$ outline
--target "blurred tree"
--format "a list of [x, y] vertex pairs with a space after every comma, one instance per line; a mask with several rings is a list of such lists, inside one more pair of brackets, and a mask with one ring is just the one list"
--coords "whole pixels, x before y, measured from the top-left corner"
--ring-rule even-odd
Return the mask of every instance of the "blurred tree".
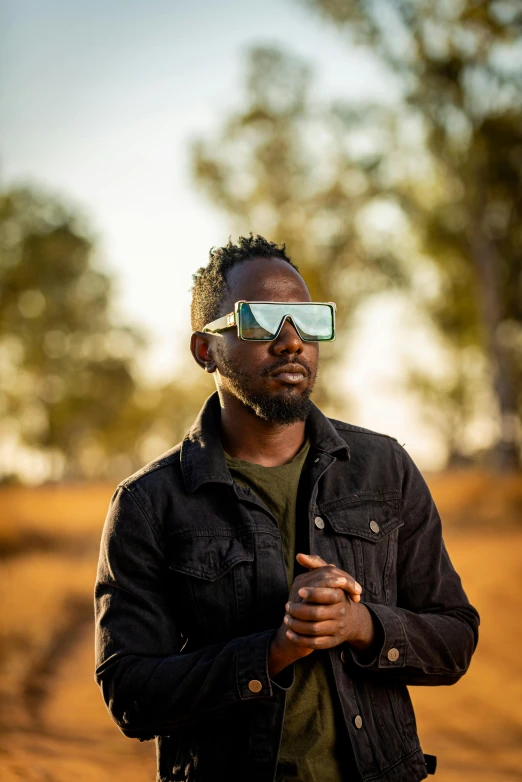
[[112, 280], [93, 263], [93, 240], [87, 236], [79, 218], [61, 203], [45, 194], [24, 188], [1, 195], [0, 203], [0, 400], [4, 441], [17, 442], [34, 452], [45, 452], [55, 460], [49, 473], [54, 476], [78, 477], [85, 473], [90, 454], [105, 464], [100, 438], [109, 439], [119, 414], [132, 395], [135, 385], [133, 374], [134, 354], [144, 342], [135, 329], [112, 324], [110, 317]]
[[[380, 116], [378, 109], [366, 112], [366, 127], [361, 127], [361, 116], [319, 109], [310, 94], [311, 74], [305, 63], [275, 48], [255, 47], [249, 55], [244, 106], [225, 121], [220, 132], [207, 140], [198, 139], [193, 146], [193, 171], [195, 180], [206, 192], [213, 202], [226, 212], [238, 234], [260, 233], [277, 242], [285, 242], [289, 252], [305, 277], [314, 300], [334, 300], [339, 304], [338, 326], [346, 331], [358, 306], [370, 295], [408, 283], [400, 248], [386, 232], [375, 231], [370, 237], [364, 227], [364, 217], [371, 209], [389, 206], [375, 197], [371, 174], [375, 161], [376, 139], [371, 143], [372, 129]], [[325, 350], [322, 373], [315, 398], [320, 403], [333, 404], [339, 391]], [[353, 138], [346, 138], [346, 123], [352, 123], [356, 132]], [[364, 144], [359, 143], [362, 135], [366, 136]]]
[[[121, 478], [181, 438], [203, 396], [187, 386], [183, 391], [171, 384], [161, 388], [146, 387], [138, 376], [137, 362], [146, 340], [137, 329], [114, 322], [111, 314], [115, 281], [95, 263], [94, 242], [77, 214], [54, 197], [28, 189], [20, 189], [0, 195], [0, 468], [5, 477], [27, 477], [37, 455], [46, 463], [40, 477], [62, 478]], [[26, 466], [19, 460], [25, 448]]]
[[[425, 374], [423, 387], [433, 394], [434, 384], [445, 401], [466, 416], [474, 407], [463, 402], [489, 381], [499, 412], [498, 436], [493, 455], [499, 468], [520, 467], [520, 427], [522, 401], [522, 7], [519, 0], [395, 0], [303, 0], [346, 32], [352, 44], [366, 46], [400, 85], [403, 99], [387, 110], [386, 126], [390, 132], [380, 160], [372, 171], [372, 187], [399, 203], [421, 241], [421, 248], [438, 268], [437, 294], [426, 297], [424, 303], [452, 355], [454, 382], [445, 388]], [[472, 354], [487, 357], [486, 369], [477, 387], [477, 372], [462, 372]], [[408, 152], [416, 160], [417, 172], [405, 165], [389, 165]]]

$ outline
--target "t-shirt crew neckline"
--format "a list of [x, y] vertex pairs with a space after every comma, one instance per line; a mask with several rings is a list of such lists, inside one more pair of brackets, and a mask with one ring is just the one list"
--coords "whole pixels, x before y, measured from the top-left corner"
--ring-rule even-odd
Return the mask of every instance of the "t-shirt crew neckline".
[[310, 445], [310, 441], [308, 437], [306, 437], [301, 447], [291, 460], [281, 465], [267, 466], [245, 460], [232, 456], [224, 449], [224, 452], [227, 463], [232, 463], [238, 465], [244, 464], [247, 465], [253, 465], [262, 469], [271, 470], [280, 470], [285, 468], [297, 461], [302, 457], [303, 453], [309, 449]]

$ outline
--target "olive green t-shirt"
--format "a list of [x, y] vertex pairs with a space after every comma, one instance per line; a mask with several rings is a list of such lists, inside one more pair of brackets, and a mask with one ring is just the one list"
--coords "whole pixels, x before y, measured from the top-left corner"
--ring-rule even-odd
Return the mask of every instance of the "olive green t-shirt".
[[[340, 733], [344, 726], [326, 651], [315, 651], [295, 663], [295, 682], [287, 693], [284, 723], [275, 782], [349, 782], [347, 759], [342, 754], [340, 744]], [[225, 453], [226, 462], [233, 478], [236, 482], [253, 490], [274, 516], [279, 526], [289, 586], [294, 582], [297, 496], [300, 477], [310, 446], [308, 439], [299, 452], [289, 463], [274, 467], [266, 467], [232, 457]], [[303, 519], [301, 523], [306, 524], [307, 520]]]

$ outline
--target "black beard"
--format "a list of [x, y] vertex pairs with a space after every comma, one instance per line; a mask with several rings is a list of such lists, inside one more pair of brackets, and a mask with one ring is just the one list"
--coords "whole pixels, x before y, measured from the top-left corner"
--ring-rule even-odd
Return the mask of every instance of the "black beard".
[[[314, 385], [309, 385], [303, 392], [297, 392], [288, 390], [278, 394], [267, 391], [253, 392], [250, 388], [250, 378], [242, 369], [239, 364], [221, 354], [220, 359], [223, 370], [222, 375], [227, 379], [224, 387], [229, 389], [243, 404], [248, 411], [260, 418], [269, 422], [285, 425], [306, 421], [312, 406], [310, 398]], [[304, 367], [310, 380], [311, 374], [307, 366], [298, 362]], [[289, 363], [287, 358], [284, 363]], [[273, 371], [274, 367], [269, 370]], [[268, 374], [267, 370], [264, 374]]]
[[258, 417], [269, 422], [284, 425], [305, 421], [309, 414], [312, 403], [310, 399], [311, 389], [307, 389], [298, 396], [294, 394], [276, 395], [268, 393], [247, 394], [244, 388], [241, 395], [236, 392], [236, 396], [242, 401], [246, 408]]

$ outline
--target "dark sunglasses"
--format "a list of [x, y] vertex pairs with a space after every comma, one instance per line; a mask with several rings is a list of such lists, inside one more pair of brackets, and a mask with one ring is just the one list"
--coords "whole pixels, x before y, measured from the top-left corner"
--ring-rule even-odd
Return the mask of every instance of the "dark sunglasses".
[[209, 323], [201, 330], [205, 333], [218, 333], [237, 325], [237, 334], [240, 339], [250, 341], [271, 341], [277, 338], [286, 320], [291, 320], [301, 340], [306, 342], [321, 341], [331, 341], [335, 339], [335, 315], [336, 305], [332, 302], [259, 302], [237, 301], [234, 311]]

